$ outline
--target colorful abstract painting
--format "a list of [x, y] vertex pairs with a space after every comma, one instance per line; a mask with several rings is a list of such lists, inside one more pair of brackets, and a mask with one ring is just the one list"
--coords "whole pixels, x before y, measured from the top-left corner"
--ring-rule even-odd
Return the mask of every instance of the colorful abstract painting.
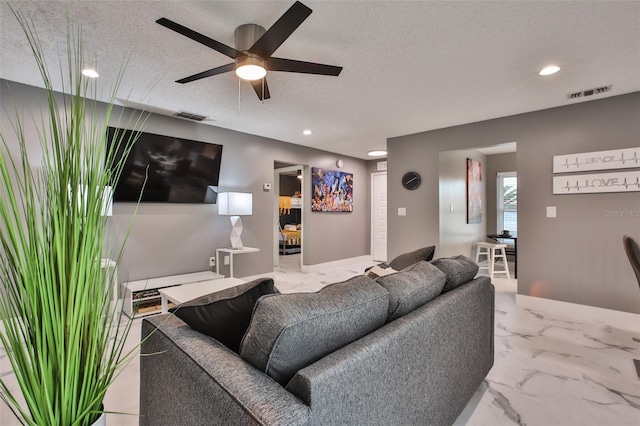
[[353, 174], [330, 170], [312, 167], [312, 189], [311, 210], [314, 212], [353, 212]]

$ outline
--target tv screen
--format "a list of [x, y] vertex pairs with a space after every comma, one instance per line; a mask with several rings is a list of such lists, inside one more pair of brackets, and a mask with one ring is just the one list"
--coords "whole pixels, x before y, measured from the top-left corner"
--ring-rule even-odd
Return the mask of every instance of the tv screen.
[[[196, 141], [142, 132], [130, 152], [114, 191], [114, 201], [127, 202], [136, 202], [143, 190], [141, 201], [146, 202], [189, 203], [216, 203], [222, 151], [222, 145]], [[124, 131], [123, 141], [128, 141], [132, 131], [109, 127], [107, 140], [113, 142], [116, 131], [119, 139]], [[124, 150], [120, 149], [117, 158], [121, 158]]]

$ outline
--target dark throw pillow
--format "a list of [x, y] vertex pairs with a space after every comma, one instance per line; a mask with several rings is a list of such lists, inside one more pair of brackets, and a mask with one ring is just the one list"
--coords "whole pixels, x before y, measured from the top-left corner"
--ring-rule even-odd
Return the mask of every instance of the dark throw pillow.
[[283, 386], [301, 369], [344, 346], [368, 334], [385, 323], [389, 301], [389, 293], [368, 277], [361, 275], [340, 283], [332, 284], [315, 293], [294, 293], [263, 297], [256, 304], [249, 328], [241, 344], [240, 356], [259, 370], [267, 374]]
[[442, 293], [452, 290], [460, 285], [472, 280], [478, 272], [479, 266], [470, 259], [462, 255], [460, 255], [450, 258], [441, 258], [433, 261], [432, 264], [445, 273], [447, 277]]
[[389, 262], [389, 266], [394, 269], [399, 271], [420, 261], [429, 261], [433, 258], [435, 250], [435, 246], [427, 246], [429, 247], [424, 247], [411, 252], [405, 253], [398, 256]]
[[388, 311], [388, 322], [404, 315], [425, 304], [440, 295], [445, 284], [446, 278], [446, 274], [433, 265], [425, 261], [421, 261], [394, 274], [377, 278], [376, 282], [387, 290], [390, 295], [390, 299]]
[[194, 329], [214, 338], [231, 350], [238, 353], [241, 341], [249, 326], [253, 309], [258, 299], [264, 295], [277, 293], [272, 278], [261, 278], [256, 280], [220, 291], [209, 294], [181, 304], [172, 309], [173, 313]]

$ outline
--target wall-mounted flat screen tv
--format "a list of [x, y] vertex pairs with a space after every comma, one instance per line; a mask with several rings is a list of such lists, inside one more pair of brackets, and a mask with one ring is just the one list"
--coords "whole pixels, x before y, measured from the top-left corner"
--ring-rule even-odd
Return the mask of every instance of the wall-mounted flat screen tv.
[[[114, 191], [114, 201], [127, 202], [137, 202], [143, 190], [141, 201], [146, 202], [191, 203], [216, 203], [222, 151], [223, 146], [215, 144], [143, 132], [136, 141], [127, 159]], [[116, 133], [118, 138], [123, 137], [125, 141], [129, 140], [132, 131], [109, 127], [107, 140], [112, 142]], [[123, 149], [119, 149], [118, 158], [123, 156]]]

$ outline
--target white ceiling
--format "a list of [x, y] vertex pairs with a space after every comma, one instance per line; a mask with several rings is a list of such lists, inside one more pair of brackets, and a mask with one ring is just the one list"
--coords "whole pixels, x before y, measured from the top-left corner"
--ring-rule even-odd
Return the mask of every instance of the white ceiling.
[[[173, 81], [230, 62], [229, 58], [155, 23], [156, 18], [165, 17], [233, 47], [234, 29], [241, 24], [256, 23], [268, 29], [291, 5], [294, 1], [78, 1], [11, 2], [15, 9], [31, 14], [53, 70], [57, 69], [59, 49], [64, 49], [67, 11], [75, 22], [82, 23], [85, 51], [97, 60], [101, 85], [111, 85], [124, 58], [131, 54], [118, 98], [128, 105], [144, 104], [156, 112], [172, 113], [182, 110], [208, 116], [208, 124], [365, 159], [367, 150], [385, 148], [387, 138], [628, 93], [640, 90], [640, 1], [606, 1], [302, 1], [314, 11], [273, 56], [343, 66], [340, 77], [273, 72], [268, 75], [271, 99], [261, 102], [246, 82], [238, 89], [238, 80], [231, 72], [183, 85]], [[41, 86], [39, 75], [23, 36], [5, 1], [0, 6], [0, 78]], [[613, 84], [612, 92], [579, 100], [567, 100], [567, 93], [608, 85]], [[563, 67], [559, 73], [546, 77], [536, 75], [541, 68], [552, 63]], [[305, 128], [314, 130], [312, 136], [301, 135]]]

